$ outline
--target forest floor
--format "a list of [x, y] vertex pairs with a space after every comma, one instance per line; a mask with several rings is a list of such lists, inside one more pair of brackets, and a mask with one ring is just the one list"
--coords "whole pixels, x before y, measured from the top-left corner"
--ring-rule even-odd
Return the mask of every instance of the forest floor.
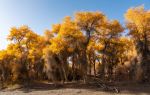
[[36, 83], [31, 82], [33, 83], [29, 85], [31, 86], [25, 87], [18, 85], [16, 85], [10, 86], [2, 90], [0, 90], [0, 95], [150, 95], [150, 84], [144, 84], [125, 82], [114, 83], [112, 84], [109, 83], [109, 87], [118, 89], [119, 91], [119, 93], [117, 93], [114, 89], [112, 90], [105, 89], [94, 84], [85, 84], [78, 82], [65, 83], [64, 85], [60, 85], [54, 86], [55, 85], [50, 83], [44, 82], [34, 82]]

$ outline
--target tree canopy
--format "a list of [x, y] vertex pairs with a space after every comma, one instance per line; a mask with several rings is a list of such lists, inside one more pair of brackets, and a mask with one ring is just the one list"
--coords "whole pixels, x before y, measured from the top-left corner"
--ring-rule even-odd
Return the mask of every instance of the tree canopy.
[[[89, 76], [93, 76], [102, 79], [110, 81], [114, 81], [120, 79], [122, 80], [139, 79], [136, 74], [140, 74], [138, 72], [139, 69], [143, 70], [141, 74], [142, 78], [141, 80], [148, 81], [150, 80], [150, 76], [149, 72], [150, 68], [150, 30], [150, 10], [145, 10], [143, 6], [133, 8], [129, 8], [125, 14], [126, 26], [124, 26], [117, 20], [107, 18], [106, 15], [99, 11], [95, 12], [76, 12], [73, 17], [67, 16], [63, 19], [61, 23], [54, 24], [51, 29], [45, 30], [44, 35], [39, 35], [26, 25], [18, 27], [12, 27], [9, 34], [7, 38], [9, 43], [6, 49], [0, 51], [0, 77], [1, 81], [8, 82], [8, 81], [15, 82], [24, 82], [25, 80], [29, 83], [30, 81], [37, 80], [49, 80], [54, 82], [59, 81], [64, 81], [62, 82], [77, 80], [84, 80], [85, 83], [89, 80]], [[125, 69], [120, 70], [121, 66]], [[124, 70], [124, 72], [121, 71]]]

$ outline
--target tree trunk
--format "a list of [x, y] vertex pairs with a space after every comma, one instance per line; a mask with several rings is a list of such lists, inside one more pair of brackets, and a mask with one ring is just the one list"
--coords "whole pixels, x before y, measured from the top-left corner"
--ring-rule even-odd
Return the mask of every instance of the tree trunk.
[[94, 68], [94, 77], [96, 77], [96, 65], [95, 67], [96, 63], [95, 65], [95, 59], [93, 63], [94, 67], [93, 70]]

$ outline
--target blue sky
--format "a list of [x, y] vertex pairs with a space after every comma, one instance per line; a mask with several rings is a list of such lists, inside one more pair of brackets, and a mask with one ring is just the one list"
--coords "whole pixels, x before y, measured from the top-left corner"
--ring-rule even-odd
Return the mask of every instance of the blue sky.
[[58, 23], [62, 20], [64, 16], [73, 16], [74, 13], [78, 11], [100, 11], [104, 13], [109, 19], [117, 19], [122, 23], [124, 23], [124, 14], [128, 8], [144, 4], [144, 5], [146, 9], [150, 9], [150, 0], [0, 0], [0, 49], [5, 49], [8, 43], [8, 42], [6, 39], [6, 38], [9, 33], [10, 28], [14, 26], [27, 25], [34, 31], [37, 33], [42, 35], [45, 29], [50, 29], [52, 24]]

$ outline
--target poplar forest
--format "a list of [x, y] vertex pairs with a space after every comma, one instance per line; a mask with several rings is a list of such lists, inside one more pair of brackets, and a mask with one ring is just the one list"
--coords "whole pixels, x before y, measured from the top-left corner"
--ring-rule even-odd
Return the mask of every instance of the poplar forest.
[[55, 88], [63, 87], [70, 84], [75, 85], [80, 84], [81, 86], [88, 85], [100, 88], [104, 91], [110, 91], [116, 93], [121, 93], [121, 89], [116, 86], [116, 83], [125, 82], [125, 84], [136, 83], [143, 84], [145, 83], [150, 84], [150, 10], [146, 10], [143, 6], [139, 6], [130, 8], [123, 14], [125, 19], [125, 23], [121, 23], [117, 20], [113, 19], [109, 19], [105, 14], [100, 11], [81, 11], [77, 12], [72, 16], [67, 16], [62, 19], [61, 23], [53, 24], [51, 29], [44, 30], [44, 35], [39, 35], [35, 32], [27, 25], [23, 25], [19, 27], [11, 27], [9, 34], [7, 37], [9, 43], [6, 49], [0, 50], [0, 88], [4, 89], [10, 85], [14, 85], [18, 84], [28, 88], [34, 83], [36, 84], [41, 83], [49, 83]]

